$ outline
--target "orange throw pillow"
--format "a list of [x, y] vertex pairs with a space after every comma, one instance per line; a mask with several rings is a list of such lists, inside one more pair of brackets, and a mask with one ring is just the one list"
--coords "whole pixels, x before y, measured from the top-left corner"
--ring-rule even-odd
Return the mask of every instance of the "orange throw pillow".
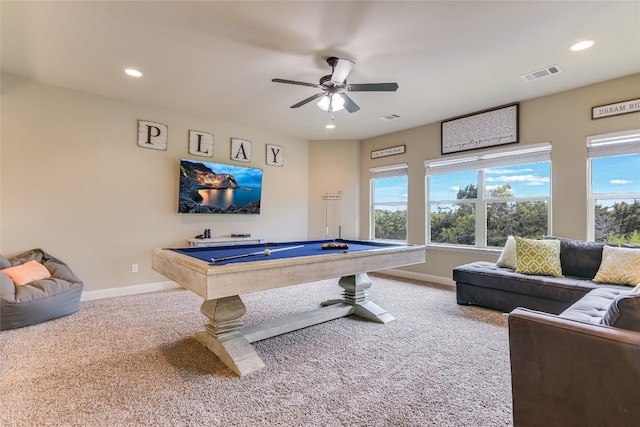
[[51, 277], [50, 272], [41, 264], [34, 260], [32, 260], [23, 264], [3, 269], [1, 271], [6, 274], [14, 281], [15, 285], [24, 285], [33, 281]]

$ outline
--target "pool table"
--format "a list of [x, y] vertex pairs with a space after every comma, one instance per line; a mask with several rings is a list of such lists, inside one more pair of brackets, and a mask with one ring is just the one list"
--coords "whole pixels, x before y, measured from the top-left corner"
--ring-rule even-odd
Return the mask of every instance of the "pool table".
[[[372, 285], [367, 272], [425, 262], [425, 246], [339, 239], [303, 241], [201, 248], [197, 247], [154, 249], [152, 253], [152, 269], [204, 298], [200, 311], [210, 319], [204, 331], [196, 332], [194, 337], [219, 357], [228, 367], [241, 376], [263, 368], [264, 364], [250, 343], [352, 314], [384, 324], [395, 319], [368, 298], [367, 289]], [[239, 295], [252, 292], [299, 284], [340, 277], [339, 286], [343, 289], [342, 298], [321, 302], [321, 308], [246, 327], [240, 318], [247, 312]], [[340, 249], [323, 249], [323, 245], [338, 243], [349, 247]]]

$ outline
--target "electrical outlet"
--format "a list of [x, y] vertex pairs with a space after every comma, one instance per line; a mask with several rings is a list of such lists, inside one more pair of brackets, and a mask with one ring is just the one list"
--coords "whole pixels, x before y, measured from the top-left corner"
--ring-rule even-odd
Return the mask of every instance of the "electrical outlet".
[[138, 264], [132, 264], [131, 267], [131, 272], [133, 273], [137, 273], [138, 271]]

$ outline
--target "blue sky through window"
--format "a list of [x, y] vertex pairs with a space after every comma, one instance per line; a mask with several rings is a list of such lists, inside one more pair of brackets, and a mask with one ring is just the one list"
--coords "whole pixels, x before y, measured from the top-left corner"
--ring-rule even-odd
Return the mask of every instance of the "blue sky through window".
[[592, 191], [594, 194], [621, 193], [640, 193], [640, 153], [627, 155], [607, 157], [600, 157], [592, 159], [592, 165], [591, 169], [592, 179]]
[[408, 197], [408, 177], [405, 175], [401, 176], [375, 179], [375, 186], [374, 199], [376, 203], [393, 202], [400, 202], [407, 203]]
[[[592, 185], [594, 194], [613, 193], [640, 193], [640, 153], [628, 155], [596, 158], [592, 159]], [[511, 185], [514, 196], [523, 197], [548, 196], [550, 192], [550, 162], [542, 162], [511, 166], [491, 168], [485, 171], [485, 185], [488, 190], [507, 183]], [[438, 175], [431, 175], [430, 180], [430, 200], [454, 200], [459, 189], [471, 184], [477, 186], [477, 170]], [[376, 179], [375, 192], [375, 201], [380, 202], [407, 202], [407, 176]]]
[[[550, 162], [542, 162], [492, 168], [485, 169], [485, 189], [489, 191], [501, 185], [510, 184], [513, 196], [520, 197], [548, 196], [550, 192]], [[454, 200], [459, 190], [469, 185], [478, 186], [477, 177], [479, 173], [475, 170], [438, 175], [430, 176], [430, 200]]]

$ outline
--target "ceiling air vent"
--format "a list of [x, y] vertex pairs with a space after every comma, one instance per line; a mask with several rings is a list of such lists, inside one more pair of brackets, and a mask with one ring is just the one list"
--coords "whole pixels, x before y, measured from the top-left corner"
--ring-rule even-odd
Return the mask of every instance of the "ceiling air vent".
[[520, 76], [523, 80], [527, 82], [547, 77], [560, 73], [563, 70], [557, 65], [552, 66], [548, 67], [538, 70], [524, 74]]
[[390, 114], [379, 117], [377, 118], [383, 121], [390, 121], [398, 118], [401, 116], [391, 113], [393, 114]]

